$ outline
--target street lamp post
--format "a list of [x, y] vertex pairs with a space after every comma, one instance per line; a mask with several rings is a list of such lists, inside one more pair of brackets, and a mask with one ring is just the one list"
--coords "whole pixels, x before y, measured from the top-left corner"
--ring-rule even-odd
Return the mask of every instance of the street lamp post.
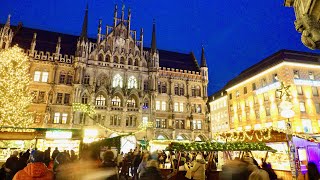
[[286, 126], [286, 135], [288, 150], [289, 158], [290, 162], [290, 166], [292, 174], [292, 178], [295, 179], [297, 179], [298, 174], [296, 162], [296, 149], [292, 139], [292, 122], [291, 124], [290, 118], [294, 117], [295, 114], [293, 110], [292, 109], [293, 105], [289, 100], [288, 102], [287, 98], [290, 97], [289, 87], [291, 86], [284, 86], [283, 82], [282, 84], [281, 82], [281, 88], [276, 90], [278, 91], [276, 92], [280, 92], [280, 99], [282, 100], [281, 104], [280, 102], [281, 116], [287, 119]]

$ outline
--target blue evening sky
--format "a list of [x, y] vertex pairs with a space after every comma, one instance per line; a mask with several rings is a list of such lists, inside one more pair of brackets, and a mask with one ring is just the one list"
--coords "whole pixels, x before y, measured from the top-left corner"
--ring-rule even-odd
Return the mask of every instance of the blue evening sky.
[[[126, 10], [131, 7], [132, 17], [132, 28], [140, 32], [140, 28], [144, 28], [144, 40], [145, 46], [150, 46], [151, 39], [152, 19], [156, 19], [157, 33], [157, 45], [159, 49], [169, 50], [187, 53], [193, 51], [200, 62], [201, 50], [201, 45], [204, 44], [209, 70], [209, 86], [208, 91], [210, 95], [221, 88], [230, 80], [236, 76], [243, 70], [260, 61], [264, 58], [282, 49], [287, 49], [312, 52], [320, 52], [308, 50], [301, 42], [299, 33], [295, 31], [294, 24], [295, 18], [293, 8], [283, 7], [284, 0], [206, 0], [124, 0]], [[78, 35], [80, 34], [86, 3], [89, 2], [89, 36], [96, 37], [98, 20], [103, 19], [103, 28], [107, 24], [112, 26], [114, 5], [118, 3], [118, 9], [120, 14], [122, 1], [118, 0], [2, 0], [0, 8], [0, 23], [5, 23], [8, 14], [12, 15], [11, 19], [12, 25], [22, 21], [24, 26]]]

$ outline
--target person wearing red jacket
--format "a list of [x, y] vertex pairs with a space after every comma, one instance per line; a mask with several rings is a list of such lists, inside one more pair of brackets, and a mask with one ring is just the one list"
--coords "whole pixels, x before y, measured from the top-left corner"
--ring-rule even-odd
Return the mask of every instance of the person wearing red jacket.
[[41, 180], [53, 180], [53, 172], [49, 170], [48, 169], [46, 165], [43, 162], [44, 153], [40, 151], [36, 151], [36, 150], [32, 152], [30, 156], [30, 162], [24, 169], [17, 172], [14, 177], [13, 180], [32, 180], [36, 179]]

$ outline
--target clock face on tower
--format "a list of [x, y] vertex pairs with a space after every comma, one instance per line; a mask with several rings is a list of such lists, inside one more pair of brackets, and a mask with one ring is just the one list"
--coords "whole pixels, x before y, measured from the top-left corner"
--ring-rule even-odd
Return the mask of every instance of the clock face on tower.
[[122, 47], [123, 45], [124, 47], [125, 41], [122, 37], [117, 37], [116, 42], [115, 40], [116, 46]]

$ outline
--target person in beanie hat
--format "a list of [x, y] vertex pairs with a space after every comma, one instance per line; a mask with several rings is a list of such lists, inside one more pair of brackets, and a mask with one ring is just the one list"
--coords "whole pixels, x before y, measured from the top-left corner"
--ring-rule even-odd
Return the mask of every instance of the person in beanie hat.
[[33, 151], [32, 151], [30, 155], [30, 162], [24, 169], [17, 172], [14, 177], [13, 180], [31, 180], [35, 179], [48, 180], [53, 180], [53, 172], [49, 171], [46, 166], [43, 162], [44, 153], [40, 151], [35, 151], [37, 150]]

